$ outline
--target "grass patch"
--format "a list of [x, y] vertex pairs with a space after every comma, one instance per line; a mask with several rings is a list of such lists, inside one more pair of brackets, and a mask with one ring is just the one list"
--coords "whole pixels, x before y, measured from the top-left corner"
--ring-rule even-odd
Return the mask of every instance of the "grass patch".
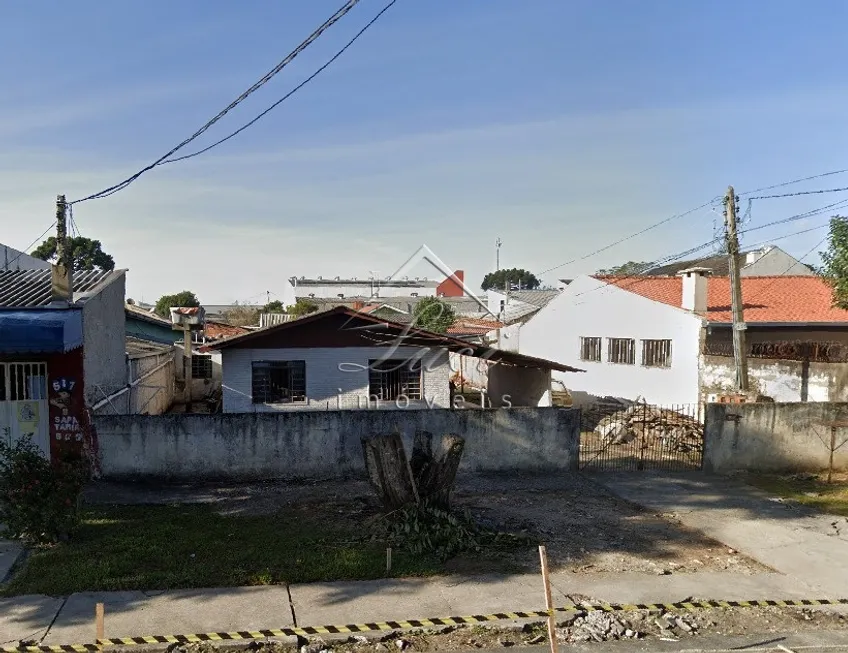
[[826, 474], [798, 474], [788, 475], [754, 474], [748, 475], [747, 482], [752, 485], [775, 495], [783, 497], [814, 508], [826, 513], [848, 517], [848, 473], [834, 474], [833, 483], [826, 483]]
[[[69, 543], [34, 550], [23, 568], [2, 591], [6, 595], [37, 593], [62, 596], [79, 591], [96, 591], [239, 586], [338, 580], [372, 579], [386, 577], [384, 544], [362, 541], [365, 518], [329, 517], [314, 506], [263, 516], [221, 516], [203, 504], [171, 506], [98, 506], [85, 509], [80, 529]], [[393, 553], [392, 576], [432, 575], [442, 570], [442, 565], [434, 556], [406, 554], [398, 550]]]

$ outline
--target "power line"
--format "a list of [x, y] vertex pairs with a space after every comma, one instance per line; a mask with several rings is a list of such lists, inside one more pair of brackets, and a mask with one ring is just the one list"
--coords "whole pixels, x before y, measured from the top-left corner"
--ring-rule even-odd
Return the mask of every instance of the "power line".
[[848, 191], [848, 187], [841, 187], [839, 188], [823, 189], [806, 191], [802, 191], [791, 193], [778, 194], [758, 196], [749, 197], [748, 200], [782, 198], [818, 194], [840, 192], [844, 192]]
[[829, 176], [847, 173], [848, 169], [840, 169], [797, 179], [781, 183], [759, 188], [749, 191], [744, 192], [739, 194], [740, 197], [777, 188], [779, 188]]
[[29, 250], [37, 244], [41, 242], [44, 238], [56, 225], [56, 221], [54, 221], [44, 232], [22, 251], [6, 264], [4, 264], [7, 268], [19, 259], [24, 255], [27, 254], [27, 250]]
[[205, 124], [192, 135], [155, 161], [119, 183], [93, 194], [71, 202], [73, 204], [109, 196], [125, 188], [146, 172], [152, 169], [200, 136], [221, 119], [234, 108], [275, 76], [297, 56], [324, 33], [329, 28], [348, 13], [360, 0], [347, 0], [347, 2], [281, 61], [260, 79]]
[[162, 161], [159, 165], [177, 162], [192, 158], [202, 154], [224, 143], [250, 127], [313, 80], [340, 57], [350, 47], [387, 11], [398, 1], [391, 0], [379, 13], [360, 30], [334, 55], [312, 74], [261, 113], [238, 129], [214, 143], [198, 151], [179, 157]]
[[645, 228], [598, 249], [585, 255], [547, 269], [541, 272], [540, 276], [557, 269], [589, 258], [629, 240], [639, 236], [667, 223], [694, 213], [705, 208], [721, 199], [717, 196], [709, 201], [697, 207], [683, 213], [664, 219]]
[[[597, 290], [608, 289], [612, 287], [626, 290], [629, 288], [653, 277], [643, 273], [651, 269], [676, 262], [704, 249], [714, 245], [719, 241], [723, 240], [723, 237], [718, 237], [682, 252], [659, 259], [643, 265], [639, 272], [625, 276], [630, 280], [622, 284], [614, 284], [610, 283], [590, 289], [573, 295], [577, 297]], [[760, 244], [776, 241], [821, 229], [828, 225], [821, 225], [813, 228], [809, 228], [766, 241]], [[796, 260], [801, 261], [807, 257], [827, 239], [827, 236], [804, 256]], [[740, 230], [740, 234], [745, 232]]]
[[848, 199], [846, 199], [815, 209], [786, 218], [761, 225], [756, 227], [752, 227], [739, 233], [746, 233], [760, 230], [765, 228], [795, 221], [820, 214], [830, 209], [842, 207], [848, 204]]
[[759, 297], [765, 293], [770, 288], [782, 280], [780, 277], [787, 276], [794, 267], [808, 257], [826, 242], [830, 234], [826, 234], [819, 243], [818, 243], [794, 263], [784, 272], [779, 275], [778, 274], [776, 279], [759, 290], [754, 296], [746, 298], [750, 301]]

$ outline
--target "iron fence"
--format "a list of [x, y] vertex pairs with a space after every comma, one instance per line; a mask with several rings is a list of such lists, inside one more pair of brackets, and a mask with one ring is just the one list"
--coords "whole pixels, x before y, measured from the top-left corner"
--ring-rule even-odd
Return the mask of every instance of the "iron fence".
[[581, 433], [579, 459], [580, 469], [596, 471], [612, 470], [623, 471], [652, 470], [681, 471], [701, 469], [703, 460], [703, 424], [699, 418], [699, 406], [695, 404], [660, 406], [638, 403], [629, 405], [602, 402], [581, 407]]

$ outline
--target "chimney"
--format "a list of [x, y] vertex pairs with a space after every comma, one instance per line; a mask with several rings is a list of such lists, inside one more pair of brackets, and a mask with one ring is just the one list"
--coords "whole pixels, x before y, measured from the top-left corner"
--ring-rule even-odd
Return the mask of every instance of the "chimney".
[[358, 311], [364, 308], [365, 304], [363, 301], [358, 300], [354, 302], [353, 308]]
[[56, 238], [56, 252], [57, 260], [51, 269], [51, 301], [56, 302], [65, 302], [69, 304], [73, 302], [73, 266], [67, 238], [66, 203], [64, 195], [58, 195], [56, 206], [57, 233]]
[[436, 295], [442, 297], [462, 297], [464, 294], [463, 290], [464, 276], [464, 270], [456, 270], [451, 277], [449, 277], [438, 285], [436, 291]]
[[709, 268], [696, 267], [683, 270], [677, 274], [682, 277], [682, 298], [681, 307], [698, 315], [704, 316], [707, 311], [708, 283], [708, 278], [711, 273]]

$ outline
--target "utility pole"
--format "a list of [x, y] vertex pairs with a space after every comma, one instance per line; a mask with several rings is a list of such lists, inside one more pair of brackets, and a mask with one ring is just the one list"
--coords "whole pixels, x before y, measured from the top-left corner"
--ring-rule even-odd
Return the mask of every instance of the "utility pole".
[[66, 301], [70, 303], [73, 298], [73, 267], [70, 249], [67, 241], [66, 200], [64, 195], [58, 195], [56, 203], [56, 223], [57, 227], [56, 238], [56, 254], [57, 260], [51, 280], [51, 293], [53, 301]]
[[725, 215], [727, 252], [729, 259], [729, 268], [731, 289], [733, 345], [736, 373], [736, 383], [738, 391], [743, 394], [748, 392], [748, 374], [746, 340], [745, 333], [746, 327], [744, 319], [742, 291], [739, 264], [739, 244], [736, 220], [736, 196], [733, 187], [729, 185], [725, 200]]
[[502, 240], [498, 237], [496, 241], [496, 271], [500, 270], [499, 254], [501, 245], [502, 245]]

